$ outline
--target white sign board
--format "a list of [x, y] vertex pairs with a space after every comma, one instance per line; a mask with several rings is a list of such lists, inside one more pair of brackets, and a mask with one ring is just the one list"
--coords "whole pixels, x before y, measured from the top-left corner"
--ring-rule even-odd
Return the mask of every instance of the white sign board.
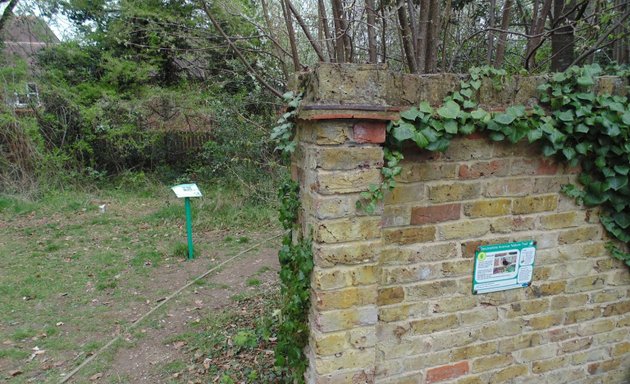
[[178, 198], [195, 197], [203, 197], [201, 192], [196, 184], [183, 184], [172, 187], [173, 192], [175, 193]]
[[536, 244], [533, 240], [510, 243], [480, 246], [475, 253], [475, 259], [473, 281], [473, 294], [477, 294], [493, 292], [516, 288], [527, 287], [531, 284], [533, 273], [536, 250]]

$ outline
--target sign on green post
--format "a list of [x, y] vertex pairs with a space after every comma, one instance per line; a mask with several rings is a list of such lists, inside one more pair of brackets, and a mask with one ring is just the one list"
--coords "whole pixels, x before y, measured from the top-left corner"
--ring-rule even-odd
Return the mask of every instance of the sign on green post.
[[536, 250], [536, 242], [532, 240], [518, 242], [480, 246], [478, 247], [475, 253], [472, 294], [479, 294], [506, 290], [516, 288], [528, 287], [532, 281]]
[[190, 197], [203, 197], [201, 192], [196, 184], [181, 184], [171, 188], [178, 198], [184, 198], [185, 202], [186, 222], [187, 233], [188, 247], [188, 259], [190, 260], [194, 258], [193, 246], [192, 233], [192, 215]]

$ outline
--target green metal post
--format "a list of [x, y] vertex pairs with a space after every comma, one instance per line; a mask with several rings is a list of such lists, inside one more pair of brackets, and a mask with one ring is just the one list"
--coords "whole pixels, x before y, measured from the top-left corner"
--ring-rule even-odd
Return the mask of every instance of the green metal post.
[[190, 198], [186, 197], [185, 199], [186, 221], [187, 232], [188, 246], [188, 260], [193, 259], [193, 251], [192, 228], [192, 220], [191, 207]]

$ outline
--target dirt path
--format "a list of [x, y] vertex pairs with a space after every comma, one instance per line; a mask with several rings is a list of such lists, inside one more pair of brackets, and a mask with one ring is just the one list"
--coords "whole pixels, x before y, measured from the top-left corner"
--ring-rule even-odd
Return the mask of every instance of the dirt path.
[[[115, 383], [155, 383], [178, 382], [177, 377], [164, 367], [172, 363], [185, 359], [184, 346], [182, 342], [172, 341], [174, 336], [190, 331], [190, 323], [199, 321], [200, 317], [210, 315], [215, 311], [238, 305], [233, 299], [234, 295], [255, 294], [259, 284], [276, 284], [278, 268], [277, 248], [272, 244], [263, 244], [274, 248], [259, 248], [248, 252], [227, 264], [220, 270], [204, 278], [205, 284], [201, 285], [194, 284], [164, 306], [167, 308], [155, 313], [136, 327], [135, 331], [125, 337], [122, 347], [117, 349], [107, 369], [94, 373], [94, 368], [86, 367], [85, 372], [69, 382], [80, 382], [86, 378], [92, 381]], [[186, 270], [175, 268], [162, 268], [154, 274], [150, 284], [157, 288], [169, 287], [174, 291], [205, 271], [204, 262], [189, 263]], [[145, 309], [152, 307], [156, 303], [148, 303]], [[251, 279], [255, 279], [257, 284], [251, 284]]]

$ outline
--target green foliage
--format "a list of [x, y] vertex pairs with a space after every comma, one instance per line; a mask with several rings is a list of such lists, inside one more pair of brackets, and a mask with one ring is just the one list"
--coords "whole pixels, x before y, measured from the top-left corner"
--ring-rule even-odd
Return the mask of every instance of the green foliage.
[[[568, 185], [562, 189], [567, 195], [588, 206], [601, 206], [600, 220], [609, 234], [626, 245], [630, 244], [630, 104], [627, 97], [607, 94], [596, 95], [592, 89], [596, 76], [602, 72], [598, 64], [584, 67], [573, 67], [564, 72], [551, 75], [547, 82], [538, 87], [541, 92], [540, 101], [548, 110], [536, 105], [530, 112], [520, 105], [508, 107], [504, 112], [490, 113], [478, 107], [475, 97], [485, 77], [490, 76], [494, 86], [500, 86], [506, 72], [490, 68], [472, 69], [469, 81], [462, 81], [460, 90], [446, 97], [441, 107], [434, 111], [426, 102], [401, 113], [401, 119], [390, 124], [388, 131], [391, 144], [398, 147], [405, 141], [413, 141], [421, 148], [433, 151], [445, 151], [454, 135], [484, 131], [495, 141], [507, 140], [513, 143], [526, 139], [530, 142], [541, 142], [544, 156], [554, 156], [567, 162], [569, 166], [580, 166], [582, 170], [579, 179], [582, 186]], [[611, 254], [630, 266], [630, 254], [611, 244]], [[371, 187], [365, 196], [371, 198], [370, 205], [383, 197], [375, 192], [379, 187]]]
[[303, 351], [308, 342], [308, 330], [307, 315], [310, 303], [310, 275], [313, 268], [312, 243], [310, 239], [306, 239], [302, 237], [297, 226], [299, 203], [299, 185], [295, 182], [289, 181], [280, 188], [279, 196], [281, 201], [280, 220], [284, 228], [287, 232], [283, 239], [282, 246], [279, 252], [282, 305], [281, 312], [282, 317], [278, 332], [278, 342], [275, 349], [276, 365], [284, 370], [293, 381], [300, 383], [304, 382], [303, 376], [308, 362]]
[[277, 144], [276, 149], [286, 156], [294, 152], [296, 147], [295, 134], [295, 124], [294, 120], [299, 106], [302, 99], [302, 93], [296, 94], [293, 92], [288, 92], [283, 95], [284, 100], [287, 104], [287, 108], [285, 113], [280, 118], [272, 130], [271, 137]]

